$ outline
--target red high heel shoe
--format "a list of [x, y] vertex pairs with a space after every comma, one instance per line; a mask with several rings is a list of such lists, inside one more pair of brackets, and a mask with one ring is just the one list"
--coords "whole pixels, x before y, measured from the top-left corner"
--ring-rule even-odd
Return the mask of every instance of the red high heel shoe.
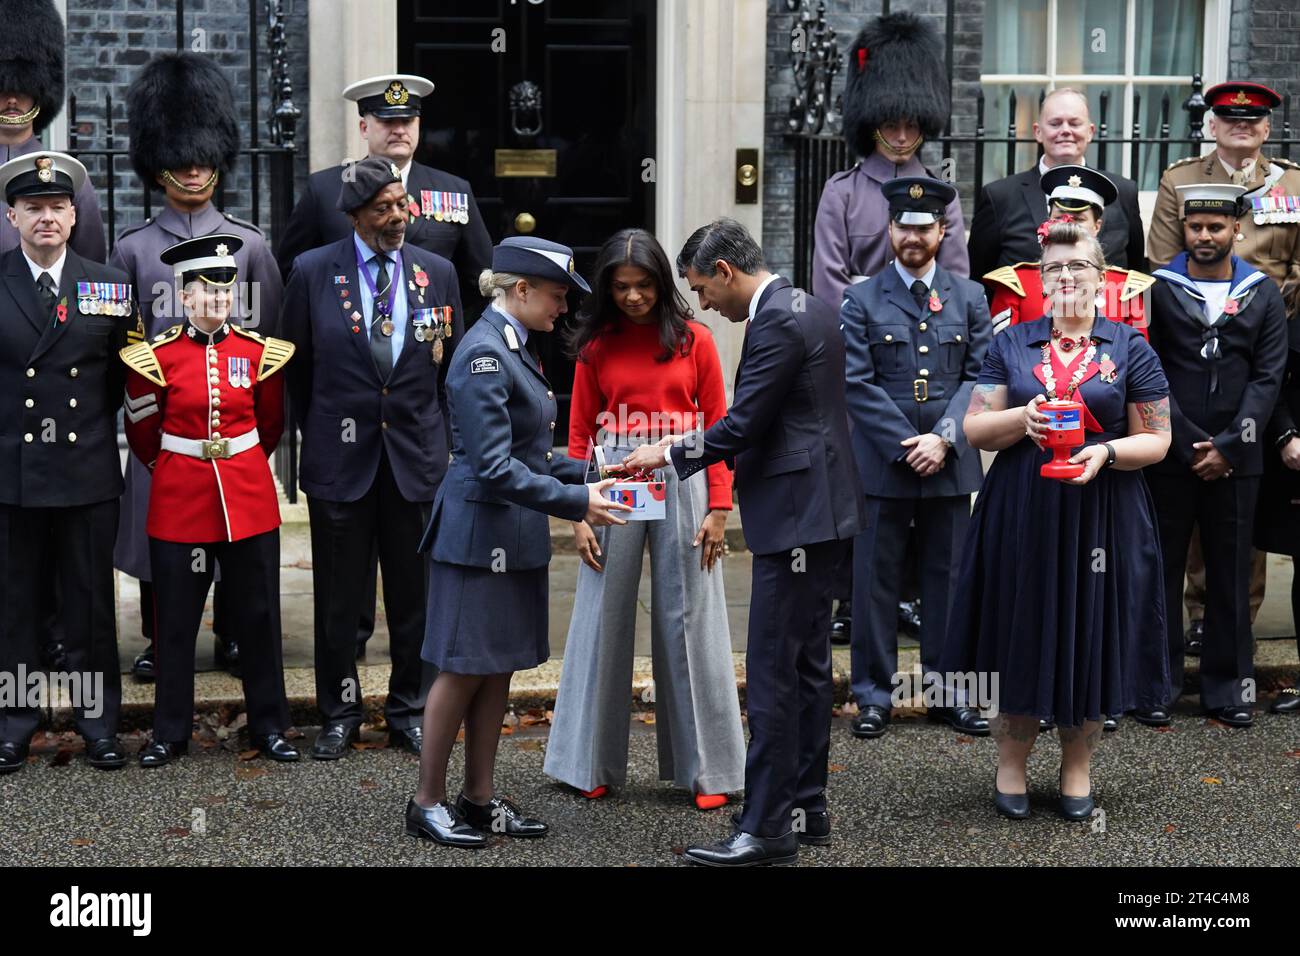
[[720, 808], [728, 803], [728, 798], [726, 794], [696, 794], [694, 798], [697, 808], [702, 811], [708, 811]]
[[579, 793], [584, 797], [590, 800], [600, 799], [608, 794], [609, 790], [608, 786], [604, 785], [600, 785], [589, 791], [579, 789]]

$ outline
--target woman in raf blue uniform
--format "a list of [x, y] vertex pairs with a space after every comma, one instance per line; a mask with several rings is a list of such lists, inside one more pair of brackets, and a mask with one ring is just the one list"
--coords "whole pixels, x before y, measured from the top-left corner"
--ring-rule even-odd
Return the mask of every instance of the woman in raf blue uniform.
[[[600, 526], [625, 523], [616, 512], [632, 510], [604, 496], [613, 479], [586, 486], [586, 465], [553, 452], [557, 408], [554, 393], [530, 345], [532, 337], [552, 330], [558, 317], [567, 311], [566, 296], [572, 285], [590, 294], [590, 287], [575, 271], [570, 248], [533, 237], [511, 237], [493, 250], [492, 269], [481, 274], [480, 289], [492, 302], [462, 341], [447, 373], [453, 459], [437, 495], [420, 550], [431, 552], [426, 629], [422, 657], [440, 670], [425, 705], [419, 788], [405, 810], [406, 833], [468, 849], [485, 846], [490, 832], [515, 837], [543, 837], [547, 824], [523, 816], [515, 805], [494, 793], [493, 767], [513, 671], [537, 667], [548, 658], [548, 566], [551, 555], [548, 515]], [[462, 721], [465, 727], [465, 783], [455, 802], [447, 800], [446, 767]]]
[[[1052, 306], [1042, 319], [1010, 327], [992, 340], [964, 422], [968, 442], [979, 449], [998, 452], [977, 499], [966, 543], [941, 671], [971, 675], [996, 675], [994, 732], [999, 750], [994, 799], [998, 813], [1017, 819], [1029, 816], [1025, 766], [1043, 718], [1058, 723], [1062, 747], [1059, 809], [1068, 820], [1087, 820], [1092, 813], [1090, 758], [1101, 737], [1103, 717], [1162, 702], [1170, 684], [1162, 637], [1165, 632], [1162, 568], [1153, 499], [1139, 470], [1164, 458], [1170, 443], [1169, 386], [1158, 359], [1139, 331], [1096, 314], [1095, 295], [1106, 265], [1100, 244], [1076, 223], [1054, 223], [1044, 236], [1041, 272]], [[1061, 482], [1040, 476], [1048, 418], [1037, 405], [1056, 398], [1083, 403], [1086, 444], [1069, 460], [1086, 466], [1080, 477]]]

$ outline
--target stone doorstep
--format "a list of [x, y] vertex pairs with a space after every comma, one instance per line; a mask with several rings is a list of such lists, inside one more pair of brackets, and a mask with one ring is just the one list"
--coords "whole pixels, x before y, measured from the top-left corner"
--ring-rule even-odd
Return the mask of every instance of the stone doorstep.
[[[553, 709], [563, 662], [557, 657], [534, 669], [516, 674], [511, 687], [511, 707], [517, 713]], [[244, 708], [241, 682], [223, 671], [196, 674], [196, 712], [199, 717], [216, 713], [227, 724]], [[1262, 696], [1300, 678], [1293, 640], [1268, 640], [1258, 642], [1256, 654], [1256, 678]], [[292, 720], [296, 726], [315, 726], [319, 724], [314, 695], [314, 673], [309, 667], [286, 670], [286, 687]], [[154, 692], [152, 684], [141, 684], [124, 675], [121, 726], [123, 731], [148, 729], [152, 722]], [[358, 669], [366, 723], [382, 725], [384, 700], [390, 669], [387, 664], [361, 665]], [[652, 681], [651, 658], [639, 655], [635, 660], [630, 700], [640, 709], [653, 709], [653, 702], [645, 698]], [[850, 660], [847, 647], [833, 650], [834, 700], [837, 707], [848, 701]], [[905, 647], [899, 651], [900, 673], [920, 674], [919, 650]], [[69, 708], [55, 705], [51, 730], [59, 731], [74, 729]], [[1199, 690], [1199, 661], [1188, 657], [1186, 671], [1188, 693]], [[736, 654], [734, 658], [738, 690], [744, 707], [746, 685], [744, 655]], [[925, 712], [919, 699], [895, 709], [896, 716], [916, 716]]]

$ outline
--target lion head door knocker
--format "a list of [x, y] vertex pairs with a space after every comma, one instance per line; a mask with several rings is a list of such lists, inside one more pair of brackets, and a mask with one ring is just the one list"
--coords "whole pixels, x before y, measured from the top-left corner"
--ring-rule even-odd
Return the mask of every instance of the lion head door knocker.
[[533, 139], [542, 132], [542, 91], [535, 83], [525, 80], [514, 85], [509, 92], [509, 103], [511, 114], [511, 126], [515, 135], [524, 139]]

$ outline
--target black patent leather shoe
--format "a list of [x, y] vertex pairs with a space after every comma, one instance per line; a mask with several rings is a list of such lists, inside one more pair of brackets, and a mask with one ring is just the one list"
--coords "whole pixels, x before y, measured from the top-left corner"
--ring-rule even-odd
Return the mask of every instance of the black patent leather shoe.
[[250, 742], [262, 755], [274, 761], [281, 762], [295, 762], [299, 760], [301, 755], [298, 749], [292, 745], [284, 735], [279, 733], [273, 733], [265, 735], [250, 735]]
[[1243, 728], [1250, 728], [1253, 723], [1253, 711], [1249, 706], [1241, 705], [1232, 705], [1227, 707], [1206, 709], [1206, 716], [1232, 727]]
[[860, 713], [851, 720], [850, 727], [851, 732], [855, 737], [866, 739], [881, 737], [886, 731], [890, 721], [890, 709], [874, 705], [867, 705]]
[[[794, 828], [798, 841], [801, 845], [816, 846], [825, 846], [831, 844], [831, 826], [828, 810], [809, 812], [805, 811], [803, 815], [802, 828]], [[737, 811], [732, 814], [731, 821], [734, 829], [740, 831], [743, 812]]]
[[995, 770], [995, 809], [998, 814], [1013, 819], [1023, 819], [1030, 816], [1030, 806], [1027, 792], [1020, 794], [1009, 794], [1001, 792], [997, 785], [997, 775]]
[[1300, 685], [1284, 688], [1278, 693], [1270, 708], [1270, 712], [1278, 714], [1287, 714], [1300, 713]]
[[488, 844], [488, 838], [468, 824], [459, 814], [453, 805], [446, 801], [440, 801], [431, 808], [422, 808], [412, 798], [408, 803], [405, 814], [405, 832], [409, 836], [431, 840], [447, 846], [470, 849], [482, 848]]
[[127, 755], [117, 736], [95, 739], [86, 739], [85, 743], [87, 760], [93, 768], [106, 770], [123, 768], [127, 762]]
[[422, 742], [422, 727], [416, 726], [411, 728], [390, 729], [388, 743], [389, 747], [400, 749], [417, 756], [421, 754]]
[[0, 774], [12, 773], [22, 769], [26, 764], [30, 749], [30, 744], [7, 741], [2, 741], [0, 745]]
[[494, 797], [485, 805], [474, 804], [461, 793], [455, 804], [456, 811], [468, 824], [482, 833], [520, 838], [536, 838], [545, 836], [549, 828], [541, 821], [523, 816], [513, 802], [501, 797]]
[[[1095, 803], [1091, 794], [1083, 797], [1069, 796], [1060, 791], [1058, 805], [1060, 813], [1065, 819], [1073, 821], [1085, 821], [1090, 818], [1095, 807]], [[1058, 789], [1060, 786], [1060, 780], [1058, 776]]]
[[898, 605], [898, 627], [900, 631], [914, 637], [919, 637], [921, 632], [920, 600], [914, 601], [900, 601]]
[[795, 833], [791, 831], [779, 837], [764, 838], [738, 830], [719, 843], [706, 846], [688, 846], [684, 852], [685, 859], [694, 864], [716, 867], [739, 867], [792, 864], [797, 861], [799, 842]]
[[1204, 635], [1204, 624], [1203, 620], [1192, 621], [1185, 635], [1184, 644], [1184, 655], [1198, 657], [1202, 654]]
[[1118, 729], [1118, 717], [1109, 715], [1108, 715], [1103, 718], [1102, 724], [1104, 732], [1116, 732]]
[[988, 720], [980, 715], [978, 710], [968, 707], [937, 707], [928, 709], [927, 716], [931, 721], [946, 723], [954, 730], [959, 733], [975, 736], [988, 736], [990, 732], [990, 725]]
[[217, 666], [224, 669], [233, 676], [240, 676], [241, 658], [239, 645], [236, 640], [219, 637], [214, 637], [214, 661]]
[[188, 752], [188, 741], [176, 742], [154, 741], [141, 751], [139, 757], [139, 763], [142, 768], [154, 768], [164, 766]]
[[1169, 710], [1163, 707], [1137, 709], [1133, 713], [1133, 718], [1140, 723], [1152, 727], [1159, 727], [1170, 726], [1171, 718]]
[[155, 645], [151, 641], [142, 653], [136, 656], [132, 665], [131, 672], [135, 679], [142, 682], [153, 682], [156, 676]]
[[312, 746], [311, 755], [314, 759], [323, 760], [340, 759], [347, 755], [351, 745], [359, 739], [359, 727], [338, 723], [333, 723], [324, 726]]
[[1039, 718], [1039, 732], [1042, 733], [1049, 732], [1056, 728], [1056, 724], [1054, 720], [1043, 718]]
[[830, 640], [832, 645], [845, 646], [851, 644], [852, 605], [850, 601], [840, 601], [831, 622]]

